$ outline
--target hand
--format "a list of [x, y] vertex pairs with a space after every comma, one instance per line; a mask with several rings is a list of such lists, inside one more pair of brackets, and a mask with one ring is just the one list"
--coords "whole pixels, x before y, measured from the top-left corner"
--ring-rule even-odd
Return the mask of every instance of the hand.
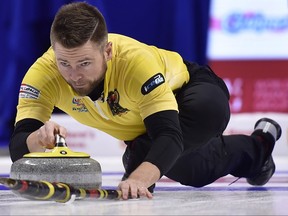
[[63, 127], [56, 123], [52, 121], [46, 121], [44, 125], [39, 128], [36, 134], [39, 144], [44, 148], [50, 149], [54, 148], [56, 142], [55, 139], [55, 135], [58, 134], [65, 138], [67, 133], [67, 132], [66, 128]]
[[26, 141], [27, 142], [27, 146], [30, 152], [41, 152], [45, 151], [46, 147], [48, 149], [53, 149], [55, 145], [56, 141], [55, 139], [55, 135], [58, 134], [64, 137], [65, 139], [67, 132], [66, 128], [63, 127], [52, 121], [46, 121], [44, 125], [40, 127], [40, 128], [29, 135]]
[[125, 201], [126, 200], [129, 198], [133, 198], [133, 199], [141, 197], [146, 197], [152, 200], [153, 196], [149, 191], [146, 186], [145, 186], [139, 181], [131, 179], [130, 180], [129, 178], [125, 180], [120, 182], [118, 186], [122, 193], [122, 197]]

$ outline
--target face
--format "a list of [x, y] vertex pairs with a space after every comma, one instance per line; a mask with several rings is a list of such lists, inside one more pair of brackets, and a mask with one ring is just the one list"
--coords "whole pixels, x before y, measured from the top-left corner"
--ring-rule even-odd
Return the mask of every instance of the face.
[[102, 49], [94, 43], [89, 41], [82, 46], [76, 48], [68, 49], [64, 47], [59, 43], [55, 43], [53, 48], [55, 53], [57, 66], [62, 76], [73, 89], [77, 93], [81, 96], [85, 96], [89, 94], [104, 78], [107, 67], [107, 61], [111, 59], [112, 53], [112, 46], [111, 42], [106, 44], [104, 50], [100, 50]]

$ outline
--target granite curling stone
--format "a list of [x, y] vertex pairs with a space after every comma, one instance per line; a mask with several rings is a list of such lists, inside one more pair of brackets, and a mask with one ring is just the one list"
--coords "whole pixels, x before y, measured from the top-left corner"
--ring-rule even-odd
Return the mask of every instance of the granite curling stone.
[[91, 158], [88, 154], [80, 152], [74, 152], [67, 147], [64, 137], [56, 134], [56, 143], [54, 149], [49, 152], [41, 152], [25, 154], [22, 158], [16, 161], [11, 165], [10, 174], [10, 178], [22, 180], [49, 181], [47, 182], [61, 182], [69, 184], [74, 187], [78, 188], [91, 189], [97, 189], [101, 188], [102, 184], [102, 174], [101, 167], [99, 162]]

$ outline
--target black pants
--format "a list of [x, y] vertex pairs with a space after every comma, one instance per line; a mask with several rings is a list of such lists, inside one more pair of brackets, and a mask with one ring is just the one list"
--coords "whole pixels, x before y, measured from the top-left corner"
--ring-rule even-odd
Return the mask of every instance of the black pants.
[[[224, 82], [209, 68], [186, 62], [185, 62], [190, 73], [191, 80], [177, 93], [176, 97], [179, 108], [179, 115], [184, 143], [184, 151], [171, 169], [164, 175], [169, 178], [186, 185], [197, 187], [201, 187], [211, 183], [223, 176], [230, 174], [239, 177], [252, 177], [259, 172], [265, 160], [264, 146], [258, 140], [256, 136], [236, 135], [223, 136], [223, 132], [226, 128], [230, 118], [229, 99], [229, 93]], [[147, 135], [143, 135], [132, 142], [137, 145], [137, 140], [143, 149], [146, 141], [149, 147], [150, 140]], [[139, 164], [145, 155], [144, 155], [137, 158]], [[135, 162], [133, 169], [136, 168]]]

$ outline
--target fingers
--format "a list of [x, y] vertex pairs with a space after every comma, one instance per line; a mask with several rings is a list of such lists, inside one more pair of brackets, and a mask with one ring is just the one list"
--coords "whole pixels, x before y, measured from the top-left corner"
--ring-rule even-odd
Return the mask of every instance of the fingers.
[[153, 196], [145, 186], [141, 185], [141, 183], [134, 181], [129, 180], [121, 181], [118, 187], [122, 192], [122, 198], [125, 200], [132, 198], [133, 199], [141, 197], [146, 197], [150, 199], [154, 197]]
[[55, 135], [58, 134], [64, 137], [66, 137], [67, 132], [66, 128], [63, 127], [54, 122], [50, 121], [46, 121], [44, 125], [39, 128], [37, 133], [37, 137], [39, 141], [43, 148], [51, 149], [54, 148], [55, 144]]
[[146, 187], [139, 187], [138, 189], [138, 193], [140, 197], [143, 197], [152, 198], [152, 194], [150, 193]]

